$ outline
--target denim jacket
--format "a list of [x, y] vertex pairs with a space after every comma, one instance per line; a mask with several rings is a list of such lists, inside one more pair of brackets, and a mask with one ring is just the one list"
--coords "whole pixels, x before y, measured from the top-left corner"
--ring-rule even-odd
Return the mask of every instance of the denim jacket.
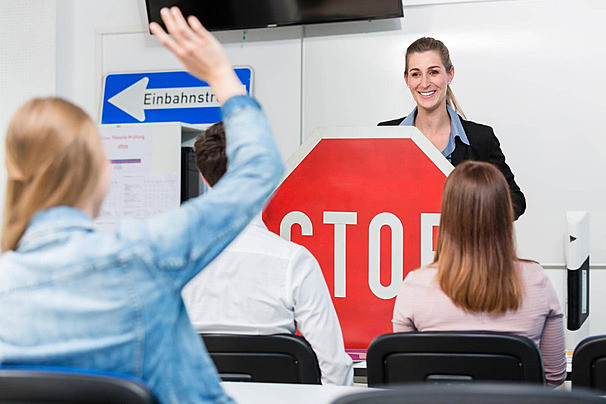
[[222, 109], [227, 136], [228, 171], [210, 192], [146, 222], [123, 221], [115, 233], [99, 232], [90, 217], [75, 208], [60, 206], [39, 212], [33, 217], [16, 250], [4, 253], [0, 258], [0, 364], [79, 367], [132, 374], [144, 380], [163, 403], [232, 403], [220, 385], [220, 380], [209, 356], [189, 320], [180, 293], [185, 284], [212, 260], [248, 223], [259, 210], [279, 181], [283, 167], [266, 118], [257, 103], [247, 96], [237, 96], [227, 100]]

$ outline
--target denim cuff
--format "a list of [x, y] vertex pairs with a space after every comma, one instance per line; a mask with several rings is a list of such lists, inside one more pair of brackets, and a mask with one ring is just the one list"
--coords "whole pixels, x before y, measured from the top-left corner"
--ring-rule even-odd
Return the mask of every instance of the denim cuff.
[[223, 120], [227, 119], [235, 112], [240, 109], [251, 108], [261, 110], [261, 107], [258, 102], [251, 97], [247, 95], [238, 95], [230, 98], [222, 105], [221, 110]]

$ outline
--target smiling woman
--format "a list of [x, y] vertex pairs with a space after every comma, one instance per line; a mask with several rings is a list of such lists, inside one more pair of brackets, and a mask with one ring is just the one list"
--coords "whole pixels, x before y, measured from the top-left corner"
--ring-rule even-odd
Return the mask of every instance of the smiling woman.
[[423, 37], [412, 43], [406, 51], [406, 64], [404, 74], [405, 81], [417, 105], [413, 111], [405, 117], [379, 123], [379, 125], [404, 126], [416, 126], [444, 156], [455, 166], [466, 160], [476, 160], [492, 163], [503, 173], [509, 185], [516, 220], [526, 209], [525, 197], [516, 183], [512, 172], [506, 162], [499, 143], [491, 127], [467, 121], [450, 87], [455, 71], [447, 47], [440, 41], [433, 38]]

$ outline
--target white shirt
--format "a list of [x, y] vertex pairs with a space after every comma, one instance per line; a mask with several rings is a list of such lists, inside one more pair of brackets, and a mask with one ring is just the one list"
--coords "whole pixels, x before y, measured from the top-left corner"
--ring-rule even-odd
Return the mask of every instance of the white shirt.
[[353, 385], [352, 359], [345, 352], [341, 329], [327, 286], [317, 261], [308, 250], [301, 246], [284, 240], [268, 230], [259, 218], [255, 218], [229, 246], [202, 271], [186, 285], [181, 293], [192, 323], [198, 332], [264, 335], [284, 333], [294, 334], [297, 328], [311, 345], [318, 359], [324, 384]]

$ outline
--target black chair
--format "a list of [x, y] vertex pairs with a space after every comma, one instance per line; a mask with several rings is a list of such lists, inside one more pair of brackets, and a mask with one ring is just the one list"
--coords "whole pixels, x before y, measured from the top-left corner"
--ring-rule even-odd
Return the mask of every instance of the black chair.
[[348, 395], [335, 400], [332, 404], [396, 404], [400, 403], [413, 404], [482, 404], [486, 403], [517, 404], [605, 404], [606, 399], [597, 396], [586, 392], [576, 391], [572, 392], [557, 390], [552, 390], [544, 386], [524, 384], [492, 384], [474, 383], [463, 385], [412, 385], [386, 390], [376, 390]]
[[408, 382], [453, 383], [462, 383], [476, 381], [498, 381], [544, 383], [544, 374], [541, 355], [536, 345], [529, 339], [513, 335], [478, 332], [417, 332], [386, 334], [380, 335], [371, 342], [367, 352], [368, 386], [378, 386]]
[[44, 404], [48, 403], [113, 404], [159, 404], [157, 398], [139, 379], [125, 375], [112, 374], [108, 372], [99, 372], [65, 368], [52, 368], [23, 366], [0, 367], [0, 403], [27, 403]]
[[265, 382], [282, 383], [320, 384], [321, 376], [317, 358], [311, 347], [304, 338], [291, 335], [270, 335], [264, 336], [213, 334], [202, 334], [205, 345], [223, 381]]
[[594, 389], [606, 392], [606, 336], [596, 336], [587, 338], [580, 342], [574, 351], [572, 361], [572, 385], [575, 389], [579, 387]]

